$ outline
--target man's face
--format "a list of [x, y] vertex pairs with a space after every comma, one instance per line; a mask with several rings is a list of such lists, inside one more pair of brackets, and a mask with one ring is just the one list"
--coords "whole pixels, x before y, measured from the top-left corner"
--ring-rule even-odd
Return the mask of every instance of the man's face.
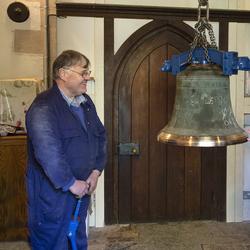
[[72, 66], [63, 68], [64, 72], [62, 80], [63, 78], [64, 82], [64, 87], [66, 88], [70, 95], [75, 96], [81, 95], [87, 91], [87, 82], [90, 78], [90, 72], [88, 68], [84, 67], [84, 64], [80, 63], [79, 64]]

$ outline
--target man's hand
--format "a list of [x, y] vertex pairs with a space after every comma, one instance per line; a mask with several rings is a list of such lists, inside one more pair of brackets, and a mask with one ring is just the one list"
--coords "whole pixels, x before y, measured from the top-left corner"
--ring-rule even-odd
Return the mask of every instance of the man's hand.
[[87, 182], [80, 180], [76, 180], [74, 183], [69, 189], [71, 192], [72, 193], [80, 198], [82, 197], [89, 192], [89, 184]]
[[98, 179], [98, 178], [100, 175], [100, 171], [96, 170], [93, 170], [92, 172], [86, 181], [89, 186], [89, 190], [88, 193], [89, 195], [95, 191], [97, 185]]

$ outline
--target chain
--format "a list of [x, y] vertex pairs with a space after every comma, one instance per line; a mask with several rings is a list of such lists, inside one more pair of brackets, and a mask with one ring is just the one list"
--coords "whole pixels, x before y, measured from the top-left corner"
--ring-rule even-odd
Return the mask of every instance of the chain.
[[208, 0], [198, 0], [200, 6], [207, 6], [208, 4]]
[[[217, 47], [214, 34], [212, 25], [209, 22], [209, 7], [208, 0], [197, 0], [199, 1], [198, 12], [198, 21], [195, 25], [195, 33], [196, 33], [193, 41], [191, 44], [190, 51], [189, 53], [187, 62], [190, 63], [192, 59], [192, 55], [194, 50], [197, 46], [202, 48], [204, 49], [205, 57], [208, 62], [210, 62], [210, 59], [208, 53], [208, 48], [214, 48], [216, 49]], [[201, 6], [206, 6], [206, 17], [201, 17]], [[207, 29], [209, 36], [211, 44], [207, 41], [206, 32]]]

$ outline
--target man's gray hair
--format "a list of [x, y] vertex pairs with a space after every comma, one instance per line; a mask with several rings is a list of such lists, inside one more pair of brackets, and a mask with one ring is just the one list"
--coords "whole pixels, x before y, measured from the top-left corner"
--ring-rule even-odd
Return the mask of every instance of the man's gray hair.
[[83, 67], [86, 68], [88, 68], [90, 64], [90, 62], [88, 58], [86, 56], [79, 52], [72, 50], [65, 50], [56, 58], [53, 64], [53, 78], [54, 80], [58, 78], [59, 77], [58, 73], [60, 68], [66, 67], [70, 67], [76, 65], [80, 63], [83, 63]]

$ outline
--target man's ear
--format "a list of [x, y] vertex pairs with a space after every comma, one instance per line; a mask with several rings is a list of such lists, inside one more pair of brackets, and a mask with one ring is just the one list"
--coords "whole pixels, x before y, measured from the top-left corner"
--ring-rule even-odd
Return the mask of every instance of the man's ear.
[[67, 73], [66, 70], [65, 70], [62, 68], [61, 67], [58, 71], [58, 74], [60, 78], [61, 79], [65, 81], [67, 77]]

